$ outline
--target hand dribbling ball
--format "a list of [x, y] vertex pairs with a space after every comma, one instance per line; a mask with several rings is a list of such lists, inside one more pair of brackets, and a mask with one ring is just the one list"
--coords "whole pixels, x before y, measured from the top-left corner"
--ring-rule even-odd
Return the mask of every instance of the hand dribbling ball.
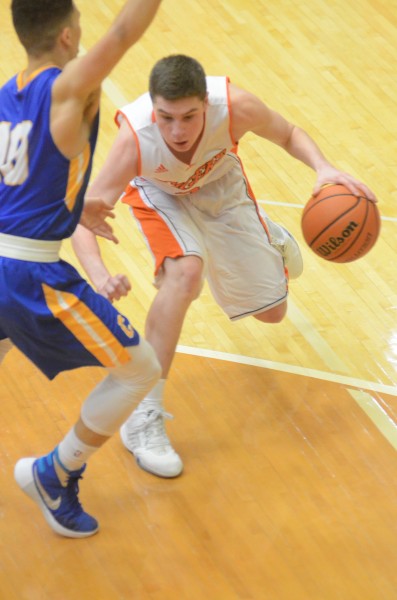
[[377, 241], [380, 231], [380, 214], [376, 204], [363, 195], [357, 196], [351, 193], [345, 186], [338, 184], [330, 184], [322, 187], [319, 193], [308, 201], [304, 208], [301, 219], [301, 226], [304, 239], [315, 254], [328, 261], [340, 263], [352, 262], [367, 254]]

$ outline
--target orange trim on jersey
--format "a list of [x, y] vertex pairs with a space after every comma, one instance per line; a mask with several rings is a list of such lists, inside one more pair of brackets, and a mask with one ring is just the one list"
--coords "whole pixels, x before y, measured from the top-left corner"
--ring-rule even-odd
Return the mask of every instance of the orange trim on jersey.
[[119, 117], [123, 117], [126, 121], [133, 135], [135, 142], [138, 155], [137, 164], [137, 175], [140, 176], [142, 171], [142, 164], [141, 151], [138, 137], [136, 132], [129, 121], [121, 110], [117, 110], [116, 114], [114, 119], [118, 127], [120, 127], [122, 121]]
[[43, 283], [42, 287], [47, 305], [54, 316], [62, 322], [65, 326], [79, 341], [104, 367], [114, 367], [128, 362], [131, 357], [128, 351], [117, 339], [98, 317], [92, 312], [90, 308], [75, 295], [65, 291], [57, 290]]
[[76, 203], [77, 196], [82, 186], [85, 174], [89, 164], [91, 153], [90, 145], [88, 142], [81, 153], [70, 161], [69, 173], [65, 197], [65, 205], [71, 213]]
[[247, 186], [248, 196], [251, 198], [255, 205], [255, 207], [259, 220], [264, 228], [268, 238], [270, 242], [271, 241], [271, 237], [267, 226], [266, 223], [262, 217], [260, 213], [258, 204], [253, 191], [250, 184], [245, 172], [245, 170], [241, 160], [239, 156], [236, 156], [237, 160], [239, 161], [242, 172]]
[[26, 80], [27, 81], [23, 81], [23, 77], [26, 71], [26, 69], [25, 69], [18, 73], [16, 80], [18, 91], [20, 91], [27, 85], [36, 77], [41, 73], [51, 68], [57, 67], [57, 65], [53, 64], [55, 65], [47, 65], [39, 68], [32, 72]]
[[237, 154], [238, 145], [238, 141], [234, 139], [234, 137], [232, 131], [232, 120], [233, 122], [232, 109], [230, 95], [230, 90], [229, 85], [230, 81], [229, 77], [226, 77], [226, 85], [227, 103], [229, 115], [229, 132], [230, 138], [234, 146], [232, 149], [233, 153]]
[[134, 216], [138, 222], [150, 248], [155, 260], [155, 275], [157, 275], [166, 257], [177, 258], [184, 256], [185, 252], [176, 239], [165, 222], [155, 210], [147, 206], [143, 201], [137, 189], [128, 185], [121, 202], [128, 204], [132, 209]]

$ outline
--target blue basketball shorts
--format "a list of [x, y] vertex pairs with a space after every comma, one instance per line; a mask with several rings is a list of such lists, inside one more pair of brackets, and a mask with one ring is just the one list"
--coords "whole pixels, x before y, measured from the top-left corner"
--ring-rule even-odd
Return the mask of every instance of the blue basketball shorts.
[[100, 295], [82, 278], [74, 267], [62, 260], [54, 262], [34, 262], [0, 256], [0, 339], [9, 338], [49, 379], [53, 379], [59, 372], [85, 366], [115, 367], [130, 361], [130, 356], [127, 347], [139, 344], [140, 339], [139, 334], [130, 323], [110, 302]]

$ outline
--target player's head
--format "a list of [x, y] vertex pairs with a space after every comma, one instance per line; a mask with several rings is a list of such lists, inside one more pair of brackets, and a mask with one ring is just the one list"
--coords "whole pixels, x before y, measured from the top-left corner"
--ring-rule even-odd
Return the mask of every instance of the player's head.
[[62, 31], [68, 29], [67, 45], [72, 45], [68, 52], [72, 55], [68, 58], [73, 58], [77, 53], [80, 36], [79, 15], [73, 0], [12, 0], [11, 5], [13, 24], [20, 41], [29, 55], [35, 57], [39, 57], [53, 50]]
[[190, 97], [197, 97], [201, 100], [205, 99], [207, 93], [205, 71], [199, 62], [193, 58], [183, 55], [170, 55], [159, 60], [154, 66], [151, 72], [149, 80], [149, 92], [153, 101], [158, 95], [167, 100], [175, 100]]
[[171, 150], [182, 154], [193, 150], [201, 137], [204, 128], [207, 105], [207, 97], [206, 78], [203, 68], [195, 59], [182, 55], [173, 55], [164, 58], [157, 62], [151, 72], [149, 84], [149, 90], [152, 100], [157, 125], [163, 138]]
[[164, 140], [171, 150], [182, 154], [194, 150], [200, 139], [204, 129], [205, 119], [205, 114], [207, 107], [207, 87], [204, 69], [197, 60], [181, 54], [177, 54], [160, 59], [154, 66], [150, 75], [149, 84], [149, 92], [152, 99], [154, 112], [157, 125]]

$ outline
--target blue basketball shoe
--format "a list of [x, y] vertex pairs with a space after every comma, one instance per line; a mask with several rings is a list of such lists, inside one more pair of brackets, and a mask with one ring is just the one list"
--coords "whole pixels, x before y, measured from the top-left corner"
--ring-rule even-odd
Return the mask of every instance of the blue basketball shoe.
[[59, 459], [57, 449], [49, 454], [38, 459], [32, 458], [25, 458], [18, 461], [15, 467], [14, 474], [16, 481], [23, 491], [37, 503], [42, 511], [46, 520], [55, 532], [66, 537], [78, 538], [90, 536], [96, 533], [99, 529], [98, 522], [83, 510], [78, 498], [78, 481], [82, 476], [85, 466], [75, 471], [68, 471], [61, 463]]

